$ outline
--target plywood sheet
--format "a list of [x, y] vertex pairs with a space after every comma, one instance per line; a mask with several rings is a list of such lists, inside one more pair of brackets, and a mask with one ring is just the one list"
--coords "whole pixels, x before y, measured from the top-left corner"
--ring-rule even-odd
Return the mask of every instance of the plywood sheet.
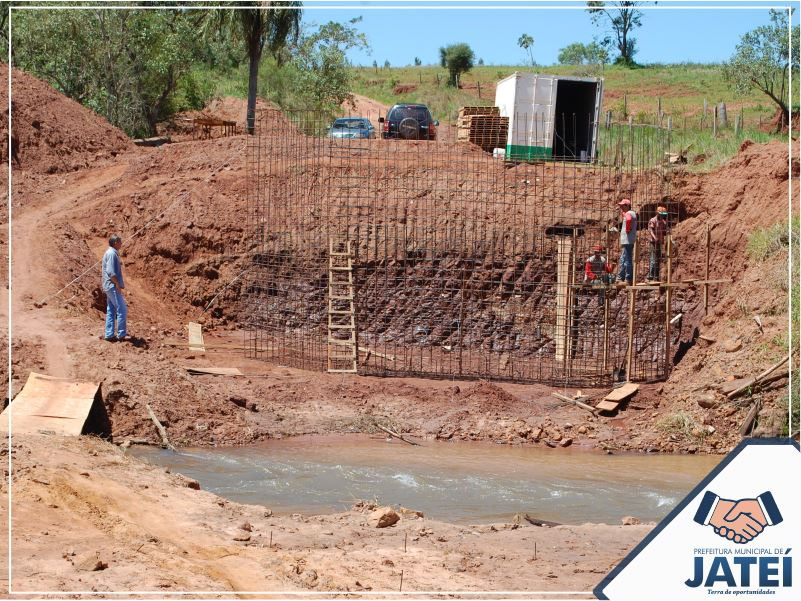
[[237, 368], [227, 367], [203, 367], [185, 366], [184, 369], [191, 375], [243, 375], [241, 371]]
[[0, 416], [0, 430], [8, 431], [8, 416], [10, 412], [12, 433], [30, 434], [41, 433], [50, 433], [77, 436], [81, 434], [95, 399], [99, 396], [100, 384], [92, 382], [81, 382], [63, 378], [56, 378], [31, 372], [24, 387]]
[[638, 384], [627, 383], [622, 386], [613, 390], [605, 396], [603, 400], [614, 401], [621, 401], [637, 392], [639, 388]]

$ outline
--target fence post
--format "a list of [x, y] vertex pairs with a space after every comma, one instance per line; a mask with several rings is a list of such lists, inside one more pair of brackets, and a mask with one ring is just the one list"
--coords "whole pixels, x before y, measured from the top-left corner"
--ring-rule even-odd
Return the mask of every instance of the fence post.
[[717, 110], [713, 111], [713, 137], [716, 137], [717, 131]]
[[624, 93], [623, 106], [623, 116], [624, 118], [628, 117], [627, 106], [627, 94]]
[[657, 100], [657, 113], [660, 124], [661, 126], [662, 118], [662, 107], [661, 96], [659, 96]]
[[612, 118], [612, 110], [607, 110], [606, 115], [606, 121], [605, 126], [607, 130], [611, 128]]
[[477, 82], [478, 92], [478, 96], [480, 100], [481, 97], [481, 92], [480, 81]]

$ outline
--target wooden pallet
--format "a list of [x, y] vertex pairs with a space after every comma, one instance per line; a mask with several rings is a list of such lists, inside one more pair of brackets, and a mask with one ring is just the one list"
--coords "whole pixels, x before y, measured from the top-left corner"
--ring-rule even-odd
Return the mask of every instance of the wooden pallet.
[[457, 124], [457, 140], [469, 141], [487, 151], [491, 151], [495, 148], [506, 146], [508, 134], [509, 117], [502, 117], [497, 114], [473, 114], [463, 116], [461, 114]]
[[329, 241], [329, 287], [328, 310], [327, 367], [328, 373], [357, 373], [357, 354], [354, 297], [352, 244], [350, 240], [336, 242], [332, 237]]
[[499, 107], [493, 106], [471, 106], [460, 108], [459, 113], [459, 119], [466, 116], [479, 115], [499, 115]]

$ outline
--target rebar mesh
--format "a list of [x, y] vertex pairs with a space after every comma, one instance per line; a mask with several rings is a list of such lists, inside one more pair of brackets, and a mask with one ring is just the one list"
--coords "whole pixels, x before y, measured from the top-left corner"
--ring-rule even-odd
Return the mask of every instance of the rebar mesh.
[[[617, 201], [629, 197], [640, 218], [634, 279], [642, 282], [648, 267], [646, 224], [659, 204], [668, 207], [670, 225], [678, 218], [678, 206], [670, 200], [668, 165], [669, 131], [651, 126], [599, 123], [594, 156], [565, 156], [545, 162], [509, 162], [457, 137], [454, 126], [438, 127], [436, 141], [382, 139], [378, 115], [369, 115], [378, 133], [377, 139], [330, 139], [330, 120], [314, 112], [284, 113], [271, 109], [262, 111], [248, 148], [249, 212], [246, 232], [252, 254], [246, 341], [247, 355], [305, 369], [329, 370], [331, 350], [352, 335], [360, 374], [486, 378], [571, 385], [607, 384], [628, 370], [629, 337], [632, 341], [629, 380], [655, 380], [667, 375], [669, 350], [665, 340], [669, 310], [669, 287], [625, 288], [584, 283], [584, 266], [593, 246], [601, 244], [610, 263], [619, 256]], [[351, 254], [353, 329], [329, 327], [347, 322], [348, 304], [330, 289], [333, 249]], [[663, 282], [668, 257], [662, 257]], [[521, 114], [517, 120], [538, 121]], [[343, 317], [332, 321], [331, 310]]]

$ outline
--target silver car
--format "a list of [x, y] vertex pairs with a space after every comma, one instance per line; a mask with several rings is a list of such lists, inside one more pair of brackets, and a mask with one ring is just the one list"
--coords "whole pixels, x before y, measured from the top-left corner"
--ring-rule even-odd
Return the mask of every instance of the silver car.
[[330, 138], [343, 139], [376, 138], [375, 130], [369, 119], [361, 117], [347, 117], [336, 119], [330, 128], [327, 135]]

